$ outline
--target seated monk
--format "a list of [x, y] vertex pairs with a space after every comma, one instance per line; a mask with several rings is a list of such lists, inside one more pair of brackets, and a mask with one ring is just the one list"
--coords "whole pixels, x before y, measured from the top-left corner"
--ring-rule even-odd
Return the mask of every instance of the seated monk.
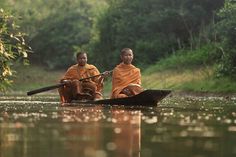
[[141, 76], [140, 69], [131, 64], [133, 59], [133, 53], [131, 49], [129, 48], [125, 48], [121, 51], [121, 55], [120, 55], [122, 62], [118, 65], [117, 65], [113, 71], [112, 78], [112, 94], [111, 98], [120, 98], [133, 96], [143, 91], [143, 89], [141, 86]]
[[87, 78], [92, 76], [99, 75], [100, 73], [97, 68], [93, 65], [89, 64], [87, 64], [87, 54], [84, 52], [80, 52], [76, 54], [77, 60], [77, 64], [74, 65], [69, 68], [60, 82], [63, 83], [67, 83], [62, 87], [58, 89], [60, 95], [61, 101], [61, 102], [65, 103], [69, 103], [73, 100], [84, 100], [84, 99], [88, 100], [101, 99], [102, 97], [103, 80], [104, 78], [102, 75], [97, 77], [95, 77], [81, 81], [80, 80], [80, 79]]

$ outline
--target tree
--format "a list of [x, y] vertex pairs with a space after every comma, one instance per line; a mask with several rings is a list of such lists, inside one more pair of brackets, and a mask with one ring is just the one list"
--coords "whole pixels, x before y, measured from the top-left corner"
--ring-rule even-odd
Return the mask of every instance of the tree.
[[28, 52], [30, 51], [30, 47], [27, 46], [25, 42], [25, 34], [19, 31], [19, 28], [17, 24], [16, 26], [15, 20], [16, 22], [16, 18], [8, 13], [7, 13], [2, 9], [0, 9], [0, 66], [0, 91], [2, 91], [6, 89], [6, 87], [10, 85], [11, 81], [11, 75], [12, 77], [14, 70], [13, 72], [12, 66], [15, 62], [20, 60], [24, 62], [25, 63], [27, 63]]
[[219, 72], [221, 74], [229, 76], [236, 78], [236, 44], [235, 46], [236, 40], [236, 5], [235, 1], [231, 0], [226, 0], [224, 7], [218, 12], [218, 15], [220, 19], [217, 25], [218, 34], [221, 40], [222, 46], [222, 56], [220, 61]]
[[[93, 36], [96, 36], [94, 28], [95, 18], [99, 11], [99, 7], [105, 5], [101, 2], [97, 2], [94, 0], [90, 1], [80, 0], [71, 0], [69, 1], [61, 1], [56, 4], [48, 1], [50, 6], [55, 9], [51, 12], [50, 11], [51, 8], [45, 8], [45, 6], [40, 6], [48, 11], [49, 11], [48, 15], [44, 18], [37, 21], [39, 26], [33, 36], [30, 37], [30, 44], [35, 53], [30, 56], [30, 59], [37, 63], [39, 63], [51, 69], [55, 69], [64, 68], [74, 63], [74, 55], [75, 51], [83, 50], [88, 51], [85, 48], [89, 43]], [[97, 12], [94, 10], [97, 9]], [[37, 10], [38, 13], [40, 10]]]
[[[96, 59], [94, 61], [106, 68], [112, 67], [118, 62], [120, 50], [125, 47], [129, 47], [133, 49], [136, 55], [135, 62], [140, 65], [149, 65], [154, 63], [162, 58], [167, 56], [179, 49], [196, 49], [200, 44], [199, 40], [204, 44], [204, 38], [200, 35], [202, 30], [212, 21], [215, 11], [219, 9], [223, 4], [224, 0], [218, 0], [214, 1], [208, 0], [162, 0], [147, 0], [143, 1], [137, 0], [109, 0], [109, 7], [98, 25], [100, 32], [100, 39], [94, 46], [94, 55]], [[99, 58], [104, 55], [102, 53], [106, 53], [106, 58]]]
[[51, 69], [60, 68], [66, 67], [73, 63], [74, 60], [73, 55], [75, 50], [75, 46], [80, 46], [84, 45], [89, 42], [91, 35], [90, 30], [92, 23], [87, 17], [83, 15], [79, 12], [71, 10], [66, 13], [68, 14], [63, 15], [65, 12], [54, 14], [42, 21], [43, 25], [38, 29], [38, 33], [30, 41], [32, 48], [35, 52], [32, 56], [31, 59], [48, 67]]
[[0, 0], [1, 1], [5, 2], [4, 7], [9, 9], [13, 12], [18, 15], [23, 19], [18, 21], [22, 31], [28, 33], [27, 40], [33, 49], [34, 53], [30, 54], [29, 58], [32, 63], [42, 65], [47, 68], [54, 69], [64, 68], [71, 64], [73, 64], [74, 60], [74, 54], [76, 51], [83, 50], [87, 51], [89, 47], [88, 45], [91, 40], [97, 38], [98, 34], [95, 25], [97, 21], [97, 17], [106, 5], [106, 0], [65, 0], [67, 1], [61, 0], [54, 1], [44, 0], [24, 0], [18, 1]]

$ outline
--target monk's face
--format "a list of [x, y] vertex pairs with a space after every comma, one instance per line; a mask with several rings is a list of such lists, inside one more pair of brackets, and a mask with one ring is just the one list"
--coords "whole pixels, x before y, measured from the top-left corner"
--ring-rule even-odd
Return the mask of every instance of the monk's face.
[[132, 50], [128, 50], [126, 51], [121, 55], [121, 59], [124, 64], [131, 64], [133, 59], [133, 54]]
[[77, 62], [79, 66], [84, 66], [87, 62], [87, 56], [84, 52], [83, 54], [80, 54], [77, 59]]

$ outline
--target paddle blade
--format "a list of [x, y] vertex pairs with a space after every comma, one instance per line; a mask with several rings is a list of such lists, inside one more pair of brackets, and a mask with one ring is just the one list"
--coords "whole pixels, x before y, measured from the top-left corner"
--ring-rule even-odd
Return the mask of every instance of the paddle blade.
[[51, 90], [58, 88], [59, 88], [65, 85], [65, 83], [61, 83], [59, 84], [58, 84], [46, 87], [34, 90], [27, 92], [27, 94], [28, 96], [43, 92]]

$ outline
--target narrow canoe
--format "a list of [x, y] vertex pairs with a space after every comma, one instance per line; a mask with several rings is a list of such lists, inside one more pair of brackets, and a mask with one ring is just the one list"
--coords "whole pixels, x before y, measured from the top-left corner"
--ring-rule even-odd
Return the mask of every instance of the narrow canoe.
[[157, 103], [163, 99], [172, 92], [170, 91], [172, 90], [146, 90], [142, 92], [141, 93], [131, 97], [121, 98], [110, 99], [106, 99], [91, 101], [76, 101], [73, 103], [90, 104], [101, 104], [118, 105], [125, 105], [138, 106], [142, 105], [143, 106], [153, 106], [157, 105]]

